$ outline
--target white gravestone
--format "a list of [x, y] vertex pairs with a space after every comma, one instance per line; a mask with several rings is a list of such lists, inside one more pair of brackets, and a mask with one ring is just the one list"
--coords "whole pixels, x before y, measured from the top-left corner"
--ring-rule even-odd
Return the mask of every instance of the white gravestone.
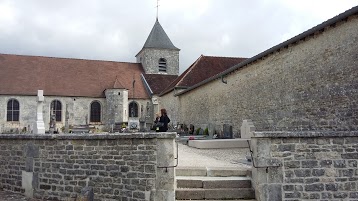
[[253, 123], [250, 119], [246, 120], [243, 120], [243, 122], [241, 128], [241, 138], [244, 139], [251, 139], [252, 135], [253, 137], [253, 132], [255, 131], [255, 127]]
[[43, 90], [38, 90], [37, 101], [37, 109], [36, 124], [35, 122], [33, 133], [36, 134], [45, 134], [45, 125], [43, 119], [43, 100], [44, 102]]

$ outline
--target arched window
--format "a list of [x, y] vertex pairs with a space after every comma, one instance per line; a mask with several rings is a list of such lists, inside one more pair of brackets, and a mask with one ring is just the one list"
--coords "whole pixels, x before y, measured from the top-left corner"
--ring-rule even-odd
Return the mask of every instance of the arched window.
[[7, 104], [7, 121], [19, 121], [19, 118], [20, 106], [18, 101], [14, 99], [10, 99]]
[[62, 120], [62, 105], [60, 101], [58, 100], [54, 100], [51, 102], [50, 113], [50, 117], [52, 114], [52, 112], [55, 116], [56, 123], [57, 122], [63, 121]]
[[129, 117], [138, 117], [138, 104], [133, 101], [129, 104]]
[[167, 70], [167, 63], [165, 59], [164, 58], [160, 58], [159, 61], [159, 72], [166, 72]]
[[90, 122], [101, 122], [101, 106], [99, 102], [97, 101], [95, 101], [91, 103], [90, 118]]

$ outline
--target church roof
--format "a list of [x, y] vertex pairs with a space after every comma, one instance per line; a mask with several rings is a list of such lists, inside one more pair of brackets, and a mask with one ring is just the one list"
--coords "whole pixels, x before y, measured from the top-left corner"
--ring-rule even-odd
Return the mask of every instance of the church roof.
[[178, 77], [177, 75], [173, 75], [155, 74], [145, 74], [143, 75], [151, 90], [153, 94], [159, 94], [168, 86]]
[[[37, 90], [44, 90], [44, 95], [49, 96], [90, 97], [105, 97], [104, 92], [106, 89], [119, 88], [125, 88], [129, 90], [130, 98], [146, 99], [149, 98], [140, 76], [144, 71], [140, 63], [131, 63], [108, 61], [88, 60], [80, 59], [60, 58], [36, 56], [27, 56], [4, 54], [0, 54], [0, 95], [37, 95]], [[116, 84], [116, 77], [120, 80]]]
[[164, 30], [157, 19], [146, 41], [143, 47], [144, 48], [151, 48], [168, 49], [179, 50], [178, 48], [174, 46], [167, 34], [166, 34]]
[[208, 56], [201, 55], [188, 69], [181, 74], [178, 78], [165, 88], [161, 95], [163, 95], [171, 91], [175, 88], [187, 88], [192, 86], [202, 81], [218, 74], [243, 61], [247, 58], [230, 57], [226, 57]]

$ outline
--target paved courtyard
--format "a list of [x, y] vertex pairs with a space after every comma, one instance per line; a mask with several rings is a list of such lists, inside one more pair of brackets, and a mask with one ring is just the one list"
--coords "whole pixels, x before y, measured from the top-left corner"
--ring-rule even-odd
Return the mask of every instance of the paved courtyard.
[[179, 161], [178, 166], [183, 167], [187, 166], [192, 167], [251, 167], [245, 163], [245, 157], [249, 152], [249, 148], [241, 148], [219, 149], [201, 149], [193, 148], [179, 143], [178, 148], [179, 150], [178, 155]]

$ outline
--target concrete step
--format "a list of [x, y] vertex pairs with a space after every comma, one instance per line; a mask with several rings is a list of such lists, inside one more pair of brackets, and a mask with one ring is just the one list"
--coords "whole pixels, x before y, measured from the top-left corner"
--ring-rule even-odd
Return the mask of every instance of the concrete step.
[[207, 189], [222, 188], [251, 188], [251, 179], [247, 177], [217, 177], [195, 176], [177, 176], [176, 179], [177, 184], [177, 188], [203, 188]]
[[189, 139], [188, 144], [190, 147], [194, 147], [200, 149], [214, 149], [226, 148], [224, 149], [231, 148], [248, 148], [248, 140], [250, 141], [250, 139], [211, 139], [213, 140], [190, 140]]
[[244, 176], [251, 175], [251, 168], [243, 168], [223, 167], [176, 167], [176, 176], [200, 176], [217, 177], [221, 177], [240, 176]]
[[191, 188], [183, 189], [185, 188], [181, 189], [176, 189], [176, 199], [180, 200], [197, 200], [220, 199], [224, 200], [243, 199], [253, 199], [255, 198], [255, 194], [253, 189], [249, 188], [226, 188], [220, 189], [222, 188], [213, 189]]

